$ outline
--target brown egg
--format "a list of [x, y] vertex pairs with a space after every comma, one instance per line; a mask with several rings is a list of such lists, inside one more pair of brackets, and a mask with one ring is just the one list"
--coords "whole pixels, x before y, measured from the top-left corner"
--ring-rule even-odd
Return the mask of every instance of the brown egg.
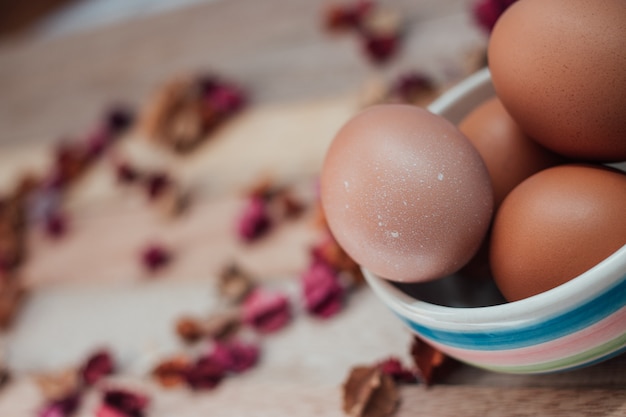
[[488, 48], [489, 65], [496, 92], [509, 112], [527, 134], [547, 148], [566, 156], [588, 161], [626, 161], [626, 0], [520, 0], [509, 7], [497, 22], [491, 35]]
[[330, 229], [338, 242], [351, 257], [374, 273], [390, 280], [412, 282], [431, 280], [454, 272], [463, 266], [476, 252], [490, 223], [492, 210], [492, 193], [487, 171], [478, 153], [464, 135], [448, 121], [421, 108], [407, 105], [381, 105], [367, 108], [347, 122], [339, 131], [328, 149], [321, 174], [320, 189], [322, 206]]
[[511, 190], [525, 179], [538, 171], [563, 162], [563, 157], [548, 150], [529, 138], [520, 128], [505, 109], [497, 97], [493, 97], [477, 107], [465, 117], [459, 125], [459, 129], [467, 136], [483, 158], [491, 179], [494, 195], [494, 205], [496, 209]]
[[546, 169], [530, 177], [513, 190], [505, 199], [495, 217], [491, 237], [490, 258], [493, 275], [500, 290], [509, 301], [519, 300], [551, 289], [579, 275], [592, 267], [626, 244], [626, 173], [599, 165], [568, 164]]

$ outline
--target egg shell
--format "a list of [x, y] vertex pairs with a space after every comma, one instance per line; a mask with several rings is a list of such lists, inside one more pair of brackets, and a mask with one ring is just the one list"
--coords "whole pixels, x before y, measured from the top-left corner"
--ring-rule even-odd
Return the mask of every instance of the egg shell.
[[626, 0], [520, 0], [511, 5], [498, 20], [491, 34], [488, 47], [488, 59], [495, 91], [509, 112], [527, 134], [544, 146], [562, 155], [584, 161], [599, 161], [606, 162], [626, 160]]
[[482, 103], [467, 115], [459, 124], [459, 128], [468, 138], [479, 152], [486, 166], [490, 176], [494, 194], [494, 205], [497, 209], [505, 197], [514, 187], [533, 174], [541, 170], [565, 162], [563, 157], [548, 150], [534, 141], [524, 133], [516, 122], [508, 113], [498, 98], [494, 97]]
[[523, 299], [556, 287], [583, 273], [613, 253], [626, 244], [626, 174], [618, 170], [600, 165], [566, 164], [541, 171], [527, 179], [514, 189], [506, 198], [496, 214], [491, 234], [490, 259], [492, 272], [497, 285], [507, 300], [512, 301]]
[[388, 104], [370, 107], [356, 115], [342, 127], [329, 147], [322, 169], [320, 183], [321, 202], [330, 229], [337, 241], [352, 258], [375, 274], [394, 281], [413, 282], [432, 280], [457, 271], [471, 258], [478, 248], [490, 223], [493, 203], [488, 173], [477, 151], [460, 131], [448, 121], [421, 108], [407, 105]]

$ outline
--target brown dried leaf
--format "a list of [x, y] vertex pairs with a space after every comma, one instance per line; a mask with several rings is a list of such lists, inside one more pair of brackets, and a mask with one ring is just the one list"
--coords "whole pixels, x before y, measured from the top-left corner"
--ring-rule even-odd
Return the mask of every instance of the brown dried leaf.
[[411, 354], [418, 372], [422, 380], [426, 385], [430, 385], [434, 382], [438, 370], [447, 362], [448, 358], [444, 353], [438, 350], [422, 340], [418, 337], [414, 337], [411, 347]]
[[347, 379], [342, 386], [343, 394], [343, 410], [349, 415], [355, 417], [383, 417], [391, 415], [396, 409], [399, 401], [399, 398], [394, 381], [390, 376], [385, 374], [378, 366], [358, 366], [352, 369]]
[[49, 401], [55, 401], [66, 397], [70, 394], [78, 390], [80, 381], [78, 369], [70, 368], [60, 372], [41, 374], [35, 376], [35, 381], [44, 397]]
[[162, 361], [153, 369], [151, 375], [162, 387], [169, 388], [179, 386], [185, 383], [186, 374], [191, 366], [190, 360], [184, 356], [176, 356]]
[[255, 283], [250, 274], [242, 270], [237, 264], [233, 263], [223, 269], [219, 277], [218, 288], [221, 296], [234, 303], [240, 303], [251, 291], [255, 287]]

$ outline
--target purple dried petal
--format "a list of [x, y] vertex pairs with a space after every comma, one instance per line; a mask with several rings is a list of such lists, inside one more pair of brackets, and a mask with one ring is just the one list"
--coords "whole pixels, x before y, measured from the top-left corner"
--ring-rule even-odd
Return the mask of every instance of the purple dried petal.
[[232, 115], [243, 108], [246, 103], [246, 98], [244, 92], [236, 86], [224, 83], [213, 86], [213, 87], [206, 96], [206, 104], [218, 114], [224, 116]]
[[215, 388], [221, 382], [225, 375], [225, 369], [220, 363], [210, 356], [203, 356], [196, 361], [187, 371], [185, 377], [187, 384], [193, 389], [198, 390]]
[[301, 281], [305, 307], [310, 313], [323, 318], [328, 318], [338, 313], [343, 307], [345, 289], [339, 283], [337, 271], [325, 262], [317, 261], [313, 261], [309, 269], [303, 275]]
[[141, 257], [144, 267], [150, 272], [154, 272], [161, 269], [166, 266], [170, 263], [172, 257], [170, 251], [163, 246], [158, 244], [151, 244], [143, 250]]
[[289, 302], [286, 296], [282, 293], [266, 291], [262, 289], [256, 289], [244, 300], [242, 308], [243, 322], [262, 333], [270, 333], [281, 329], [289, 323], [291, 319], [291, 310]]
[[[142, 417], [149, 403], [148, 397], [142, 394], [123, 389], [108, 389], [103, 396], [101, 409], [110, 409], [110, 411], [115, 411], [119, 412], [121, 416], [128, 417]], [[100, 412], [98, 415], [101, 416]]]
[[257, 196], [252, 196], [248, 201], [239, 219], [238, 228], [238, 235], [245, 241], [250, 242], [259, 238], [267, 233], [270, 229], [271, 225], [271, 221], [265, 201], [261, 198]]
[[222, 366], [227, 371], [238, 373], [244, 372], [252, 367], [258, 362], [259, 354], [259, 350], [258, 346], [251, 344], [246, 344], [239, 341], [230, 341], [228, 342], [220, 342], [216, 343], [210, 355], [210, 357]]
[[96, 352], [87, 359], [81, 370], [82, 379], [84, 384], [88, 386], [94, 385], [96, 383], [104, 377], [113, 373], [115, 369], [114, 361], [111, 354], [105, 350], [101, 350]]
[[52, 401], [45, 405], [43, 409], [39, 412], [38, 417], [68, 417], [74, 414], [80, 406], [81, 400], [80, 392], [73, 392], [65, 397]]

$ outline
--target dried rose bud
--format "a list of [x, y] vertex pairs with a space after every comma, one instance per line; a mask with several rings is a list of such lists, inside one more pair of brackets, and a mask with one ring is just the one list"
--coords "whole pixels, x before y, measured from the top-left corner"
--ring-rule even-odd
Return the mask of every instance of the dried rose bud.
[[108, 350], [98, 350], [89, 357], [87, 359], [80, 371], [83, 383], [88, 386], [94, 385], [103, 378], [111, 374], [115, 371], [115, 365], [112, 356]]
[[314, 315], [324, 318], [329, 318], [341, 311], [343, 307], [345, 291], [339, 282], [337, 272], [326, 263], [318, 261], [314, 261], [306, 272], [302, 275], [301, 282], [305, 307], [308, 312]]
[[117, 163], [115, 167], [115, 171], [116, 177], [118, 182], [122, 184], [131, 184], [136, 182], [140, 177], [140, 172], [128, 162], [122, 161]]
[[474, 3], [472, 11], [474, 18], [479, 26], [483, 28], [487, 33], [491, 32], [497, 20], [508, 7], [513, 4], [516, 0], [479, 0]]
[[281, 329], [289, 323], [291, 319], [291, 309], [288, 298], [284, 294], [277, 292], [272, 292], [257, 288], [244, 300], [242, 308], [243, 322], [250, 326], [259, 332], [264, 333], [269, 333], [277, 331]]
[[311, 249], [311, 254], [314, 261], [320, 261], [329, 265], [339, 271], [351, 272], [352, 273], [360, 269], [359, 265], [344, 251], [330, 233], [326, 233], [324, 237]]
[[68, 218], [66, 214], [60, 211], [56, 211], [49, 214], [45, 220], [45, 231], [47, 236], [51, 238], [57, 239], [63, 237], [67, 233], [68, 229]]
[[141, 260], [144, 267], [148, 272], [156, 272], [167, 266], [172, 260], [172, 256], [169, 250], [165, 246], [158, 244], [154, 243], [149, 245], [142, 251], [141, 256]]
[[365, 18], [374, 8], [374, 2], [367, 0], [358, 0], [351, 4], [337, 5], [330, 6], [326, 11], [324, 17], [324, 25], [327, 30], [334, 31], [354, 30], [360, 28]]
[[362, 36], [362, 45], [363, 51], [368, 59], [375, 64], [385, 64], [397, 53], [399, 46], [399, 35], [395, 33], [386, 34], [388, 33], [364, 33]]
[[186, 371], [186, 382], [191, 388], [196, 390], [213, 389], [221, 382], [225, 375], [225, 369], [216, 360], [209, 356], [202, 356]]
[[397, 383], [405, 383], [409, 384], [417, 382], [417, 378], [415, 374], [412, 370], [405, 368], [402, 364], [398, 358], [390, 357], [376, 365], [382, 370], [382, 372], [388, 375]]
[[392, 378], [386, 374], [377, 366], [357, 366], [352, 369], [342, 387], [343, 401], [343, 408], [344, 412], [353, 417], [383, 417], [390, 416], [396, 409], [399, 402], [399, 398], [395, 384]]
[[436, 372], [447, 362], [448, 357], [443, 353], [417, 337], [414, 337], [411, 347], [411, 352], [419, 377], [426, 385], [430, 385], [435, 382]]
[[38, 417], [70, 417], [77, 411], [81, 403], [81, 396], [79, 391], [75, 391], [62, 398], [53, 400], [47, 403], [38, 413]]
[[155, 200], [161, 196], [165, 191], [165, 190], [171, 186], [172, 182], [170, 178], [167, 173], [159, 171], [148, 174], [144, 183], [147, 196], [151, 200]]
[[271, 220], [268, 213], [265, 201], [257, 197], [253, 197], [248, 200], [238, 220], [238, 233], [241, 239], [247, 242], [251, 242], [263, 236], [270, 230], [271, 224]]
[[134, 121], [135, 116], [133, 111], [126, 105], [117, 104], [108, 110], [104, 117], [105, 121], [105, 125], [112, 135], [119, 135], [128, 130]]
[[416, 103], [419, 97], [424, 95], [433, 93], [435, 89], [434, 83], [430, 78], [423, 74], [415, 72], [411, 72], [402, 75], [395, 80], [391, 87], [391, 99], [394, 101], [398, 101], [404, 103]]
[[232, 84], [220, 83], [222, 84], [215, 85], [209, 92], [205, 94], [205, 104], [222, 118], [231, 116], [242, 109], [246, 104], [246, 97], [243, 91], [238, 87]]
[[222, 366], [226, 372], [241, 373], [253, 367], [258, 362], [259, 356], [259, 349], [257, 345], [243, 343], [237, 340], [233, 340], [228, 342], [219, 342], [215, 344], [212, 351], [209, 356]]
[[149, 403], [148, 397], [142, 394], [123, 389], [109, 389], [104, 392], [101, 405], [96, 412], [96, 417], [143, 417], [146, 409]]
[[152, 377], [162, 386], [168, 388], [178, 386], [184, 384], [186, 381], [186, 376], [191, 366], [189, 359], [183, 356], [179, 356], [173, 358], [167, 359], [159, 363], [151, 372]]
[[219, 275], [218, 288], [221, 296], [234, 303], [238, 303], [246, 297], [255, 286], [255, 283], [251, 275], [247, 272], [243, 270], [236, 264], [232, 263], [222, 270]]

